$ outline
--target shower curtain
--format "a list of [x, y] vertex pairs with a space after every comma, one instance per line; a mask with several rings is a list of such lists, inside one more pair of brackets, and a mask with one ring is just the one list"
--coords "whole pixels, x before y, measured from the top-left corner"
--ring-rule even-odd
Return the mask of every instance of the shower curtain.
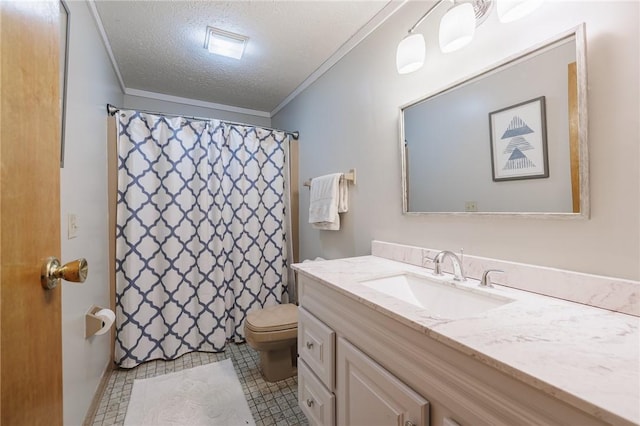
[[160, 116], [133, 111], [119, 111], [118, 116], [118, 180], [116, 246], [116, 329], [115, 362], [122, 367], [129, 368], [151, 359], [172, 359], [191, 351], [222, 351], [227, 341], [244, 341], [243, 324], [246, 314], [252, 310], [286, 301], [287, 297], [287, 207], [288, 197], [286, 161], [289, 137], [283, 132], [222, 122]]

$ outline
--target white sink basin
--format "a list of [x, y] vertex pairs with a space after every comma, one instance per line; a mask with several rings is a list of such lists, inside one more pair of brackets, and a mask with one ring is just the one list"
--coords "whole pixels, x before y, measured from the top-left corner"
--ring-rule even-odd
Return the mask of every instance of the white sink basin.
[[479, 289], [457, 286], [451, 283], [411, 274], [402, 273], [394, 275], [362, 281], [360, 284], [403, 301], [425, 309], [432, 316], [450, 319], [457, 319], [472, 316], [509, 303], [514, 300]]

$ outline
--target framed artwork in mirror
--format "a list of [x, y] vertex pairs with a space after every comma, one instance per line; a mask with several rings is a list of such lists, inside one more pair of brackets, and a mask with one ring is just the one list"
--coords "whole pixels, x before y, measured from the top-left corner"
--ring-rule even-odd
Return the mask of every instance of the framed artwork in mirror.
[[60, 115], [61, 119], [60, 132], [60, 167], [64, 168], [65, 138], [65, 130], [67, 95], [67, 80], [69, 57], [70, 16], [69, 10], [67, 4], [61, 0], [59, 1], [60, 15], [60, 63], [60, 73]]
[[545, 96], [529, 100], [489, 113], [491, 157], [493, 181], [545, 178], [549, 177], [545, 109]]

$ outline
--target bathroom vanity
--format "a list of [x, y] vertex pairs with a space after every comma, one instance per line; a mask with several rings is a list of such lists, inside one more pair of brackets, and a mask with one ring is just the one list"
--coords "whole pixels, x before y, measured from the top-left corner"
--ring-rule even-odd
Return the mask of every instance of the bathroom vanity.
[[[478, 289], [477, 279], [455, 284], [449, 275], [434, 280], [430, 269], [375, 256], [360, 257], [294, 265], [298, 275], [300, 312], [298, 338], [299, 366], [299, 404], [312, 424], [356, 426], [361, 425], [523, 425], [528, 424], [563, 425], [640, 424], [638, 359], [638, 317], [500, 286], [490, 289]], [[401, 286], [414, 285], [445, 285], [455, 290], [438, 304], [451, 306], [450, 311], [434, 315], [428, 306], [401, 293]], [[464, 299], [468, 293], [476, 293], [481, 300], [450, 304], [457, 298]], [[396, 286], [396, 290], [385, 291], [384, 286]]]

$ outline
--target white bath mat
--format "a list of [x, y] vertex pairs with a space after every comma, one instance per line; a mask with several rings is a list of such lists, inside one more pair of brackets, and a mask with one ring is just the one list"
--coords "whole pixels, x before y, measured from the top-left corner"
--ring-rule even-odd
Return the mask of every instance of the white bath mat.
[[238, 426], [255, 425], [254, 421], [230, 358], [226, 360], [152, 378], [135, 380], [133, 386], [124, 425], [129, 426], [196, 426], [203, 425]]

